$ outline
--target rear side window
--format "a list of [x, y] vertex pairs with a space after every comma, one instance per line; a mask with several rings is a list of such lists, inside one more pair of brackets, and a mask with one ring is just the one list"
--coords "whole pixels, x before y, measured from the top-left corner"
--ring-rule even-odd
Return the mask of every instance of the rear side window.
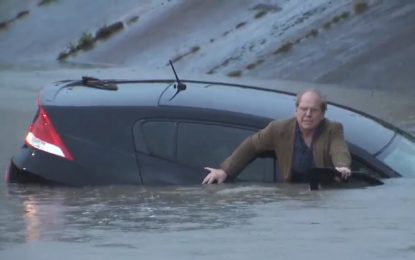
[[[151, 155], [167, 160], [174, 161], [181, 165], [196, 169], [201, 169], [206, 166], [214, 167], [219, 167], [220, 163], [227, 158], [244, 139], [256, 131], [235, 126], [213, 124], [194, 122], [149, 121], [141, 123], [142, 139], [145, 143], [147, 150]], [[275, 163], [273, 154], [259, 157], [249, 164], [241, 173], [237, 179], [252, 181], [270, 182], [274, 181]]]
[[175, 160], [176, 149], [175, 145], [176, 133], [176, 124], [172, 122], [163, 121], [159, 122], [155, 121], [147, 122], [142, 124], [142, 130], [146, 145], [148, 150], [151, 154], [164, 159], [171, 160]]

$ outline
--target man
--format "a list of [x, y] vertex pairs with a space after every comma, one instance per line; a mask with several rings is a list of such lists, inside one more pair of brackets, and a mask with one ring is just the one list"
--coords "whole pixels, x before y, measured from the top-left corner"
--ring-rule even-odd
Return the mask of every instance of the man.
[[312, 167], [334, 167], [340, 172], [343, 179], [349, 178], [351, 174], [350, 166], [351, 164], [351, 157], [347, 146], [344, 139], [343, 128], [340, 123], [330, 121], [324, 117], [327, 107], [327, 103], [319, 91], [314, 89], [298, 93], [296, 103], [295, 118], [279, 121], [273, 121], [265, 128], [244, 140], [234, 152], [221, 165], [220, 169], [205, 167], [209, 174], [203, 179], [203, 184], [220, 183], [224, 182], [227, 178], [236, 176], [257, 154], [267, 151], [274, 151], [279, 163], [279, 171], [283, 182], [302, 182], [307, 180], [308, 170]]

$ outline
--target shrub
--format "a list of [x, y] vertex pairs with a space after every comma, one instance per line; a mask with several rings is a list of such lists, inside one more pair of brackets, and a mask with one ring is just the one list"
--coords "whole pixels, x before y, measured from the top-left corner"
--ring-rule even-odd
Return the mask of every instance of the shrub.
[[95, 38], [98, 40], [102, 39], [106, 39], [113, 35], [113, 34], [123, 30], [124, 26], [122, 22], [116, 22], [108, 26], [104, 26], [97, 31], [96, 36]]
[[367, 11], [368, 7], [367, 3], [363, 2], [362, 2], [355, 4], [354, 8], [355, 12], [355, 13], [360, 14], [366, 11]]
[[77, 50], [78, 49], [87, 49], [91, 48], [94, 44], [94, 39], [91, 34], [92, 33], [86, 32], [84, 32], [80, 38], [78, 42]]
[[62, 52], [58, 55], [57, 60], [61, 61], [66, 59], [69, 54], [70, 53], [64, 52]]

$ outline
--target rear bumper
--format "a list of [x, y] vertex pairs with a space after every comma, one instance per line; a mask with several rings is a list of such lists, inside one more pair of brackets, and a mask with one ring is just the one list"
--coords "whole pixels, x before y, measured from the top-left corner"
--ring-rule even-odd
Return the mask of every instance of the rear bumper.
[[[95, 159], [101, 154], [96, 154], [92, 153], [88, 156], [84, 156], [83, 165], [75, 160], [68, 160], [24, 145], [20, 150], [12, 159], [5, 176], [6, 182], [13, 183], [37, 183], [56, 184], [72, 186], [101, 185], [124, 184], [141, 184], [135, 162], [135, 157], [130, 158], [120, 157], [116, 157], [116, 154], [110, 154], [108, 157], [112, 159], [104, 158], [100, 160]], [[106, 160], [107, 164], [103, 165]], [[112, 167], [104, 167], [108, 165]]]
[[[6, 174], [6, 182], [13, 183], [34, 183], [57, 184], [61, 184], [75, 186], [86, 185], [91, 184], [91, 172], [87, 173], [86, 169], [77, 165], [74, 161], [70, 161], [41, 151], [24, 146], [12, 159]], [[96, 182], [96, 178], [92, 179]]]
[[20, 183], [25, 184], [29, 183], [50, 184], [60, 184], [48, 180], [43, 178], [40, 176], [26, 170], [18, 167], [12, 160], [10, 163], [5, 175], [5, 182], [8, 183]]

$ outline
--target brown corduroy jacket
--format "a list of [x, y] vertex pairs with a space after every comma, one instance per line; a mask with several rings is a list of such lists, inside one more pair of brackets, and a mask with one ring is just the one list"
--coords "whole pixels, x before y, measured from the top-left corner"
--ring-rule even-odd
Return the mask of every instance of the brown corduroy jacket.
[[[258, 154], [267, 151], [274, 151], [278, 161], [280, 175], [283, 182], [289, 182], [291, 179], [291, 171], [295, 137], [296, 121], [295, 117], [281, 121], [273, 121], [266, 127], [244, 140], [232, 154], [221, 164], [221, 168], [227, 173], [229, 177], [234, 177]], [[335, 122], [324, 119], [319, 127], [320, 133], [313, 142], [312, 147], [315, 167], [350, 167], [351, 163], [351, 157], [347, 146], [344, 139], [343, 128], [340, 123]]]

